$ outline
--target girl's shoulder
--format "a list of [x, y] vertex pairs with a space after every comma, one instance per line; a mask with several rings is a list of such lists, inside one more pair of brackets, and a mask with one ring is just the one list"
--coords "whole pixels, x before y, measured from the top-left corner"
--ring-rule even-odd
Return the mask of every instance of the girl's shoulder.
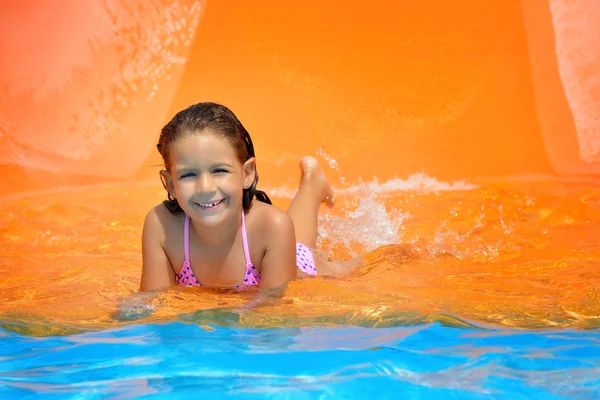
[[144, 230], [149, 230], [157, 232], [161, 232], [165, 234], [172, 229], [175, 229], [180, 226], [182, 222], [185, 218], [185, 214], [182, 212], [175, 212], [169, 211], [162, 203], [157, 205], [147, 213], [144, 224]]
[[249, 230], [250, 230], [255, 234], [265, 238], [272, 237], [273, 235], [277, 235], [283, 230], [287, 230], [291, 225], [293, 228], [293, 223], [291, 218], [287, 212], [281, 209], [276, 206], [265, 203], [254, 201], [252, 206], [246, 217], [246, 222]]

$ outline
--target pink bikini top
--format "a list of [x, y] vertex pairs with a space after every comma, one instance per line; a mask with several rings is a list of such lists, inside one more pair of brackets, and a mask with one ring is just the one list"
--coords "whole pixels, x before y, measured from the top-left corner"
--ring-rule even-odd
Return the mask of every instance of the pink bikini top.
[[[190, 217], [186, 214], [184, 226], [184, 262], [180, 272], [177, 275], [177, 284], [184, 286], [203, 286], [196, 277], [191, 267], [189, 253], [189, 237]], [[260, 273], [251, 262], [248, 246], [244, 214], [242, 211], [242, 238], [246, 267], [244, 282], [235, 286], [236, 289], [246, 289], [260, 284]]]

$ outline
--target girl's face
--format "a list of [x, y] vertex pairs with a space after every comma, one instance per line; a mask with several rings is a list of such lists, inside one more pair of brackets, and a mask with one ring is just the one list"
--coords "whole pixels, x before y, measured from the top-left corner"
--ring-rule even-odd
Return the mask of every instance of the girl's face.
[[166, 176], [168, 190], [175, 195], [180, 207], [193, 219], [203, 224], [212, 225], [217, 225], [228, 217], [241, 212], [243, 201], [243, 189], [253, 183], [255, 174], [255, 160], [252, 158], [241, 164], [234, 150], [227, 139], [219, 135], [208, 132], [187, 135], [171, 143], [170, 152], [171, 172]]

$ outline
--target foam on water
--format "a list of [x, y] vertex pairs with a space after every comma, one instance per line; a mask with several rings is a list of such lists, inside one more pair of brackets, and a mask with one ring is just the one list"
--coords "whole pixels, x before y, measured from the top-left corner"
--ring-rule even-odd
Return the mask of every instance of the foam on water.
[[357, 198], [358, 206], [350, 211], [346, 211], [342, 217], [329, 213], [319, 215], [319, 247], [330, 255], [334, 252], [333, 246], [341, 246], [352, 256], [357, 256], [358, 252], [374, 250], [379, 247], [390, 244], [400, 243], [400, 233], [404, 220], [411, 215], [394, 208], [388, 210], [376, 194], [367, 189], [365, 193]]

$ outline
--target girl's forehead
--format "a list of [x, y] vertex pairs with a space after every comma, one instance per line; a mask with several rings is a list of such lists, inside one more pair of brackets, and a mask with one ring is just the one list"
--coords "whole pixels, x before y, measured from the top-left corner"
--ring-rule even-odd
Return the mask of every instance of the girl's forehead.
[[179, 163], [213, 162], [217, 161], [230, 162], [234, 159], [237, 160], [237, 156], [229, 141], [224, 137], [219, 135], [207, 133], [201, 134], [192, 134], [179, 138], [171, 144], [171, 153], [172, 161]]

